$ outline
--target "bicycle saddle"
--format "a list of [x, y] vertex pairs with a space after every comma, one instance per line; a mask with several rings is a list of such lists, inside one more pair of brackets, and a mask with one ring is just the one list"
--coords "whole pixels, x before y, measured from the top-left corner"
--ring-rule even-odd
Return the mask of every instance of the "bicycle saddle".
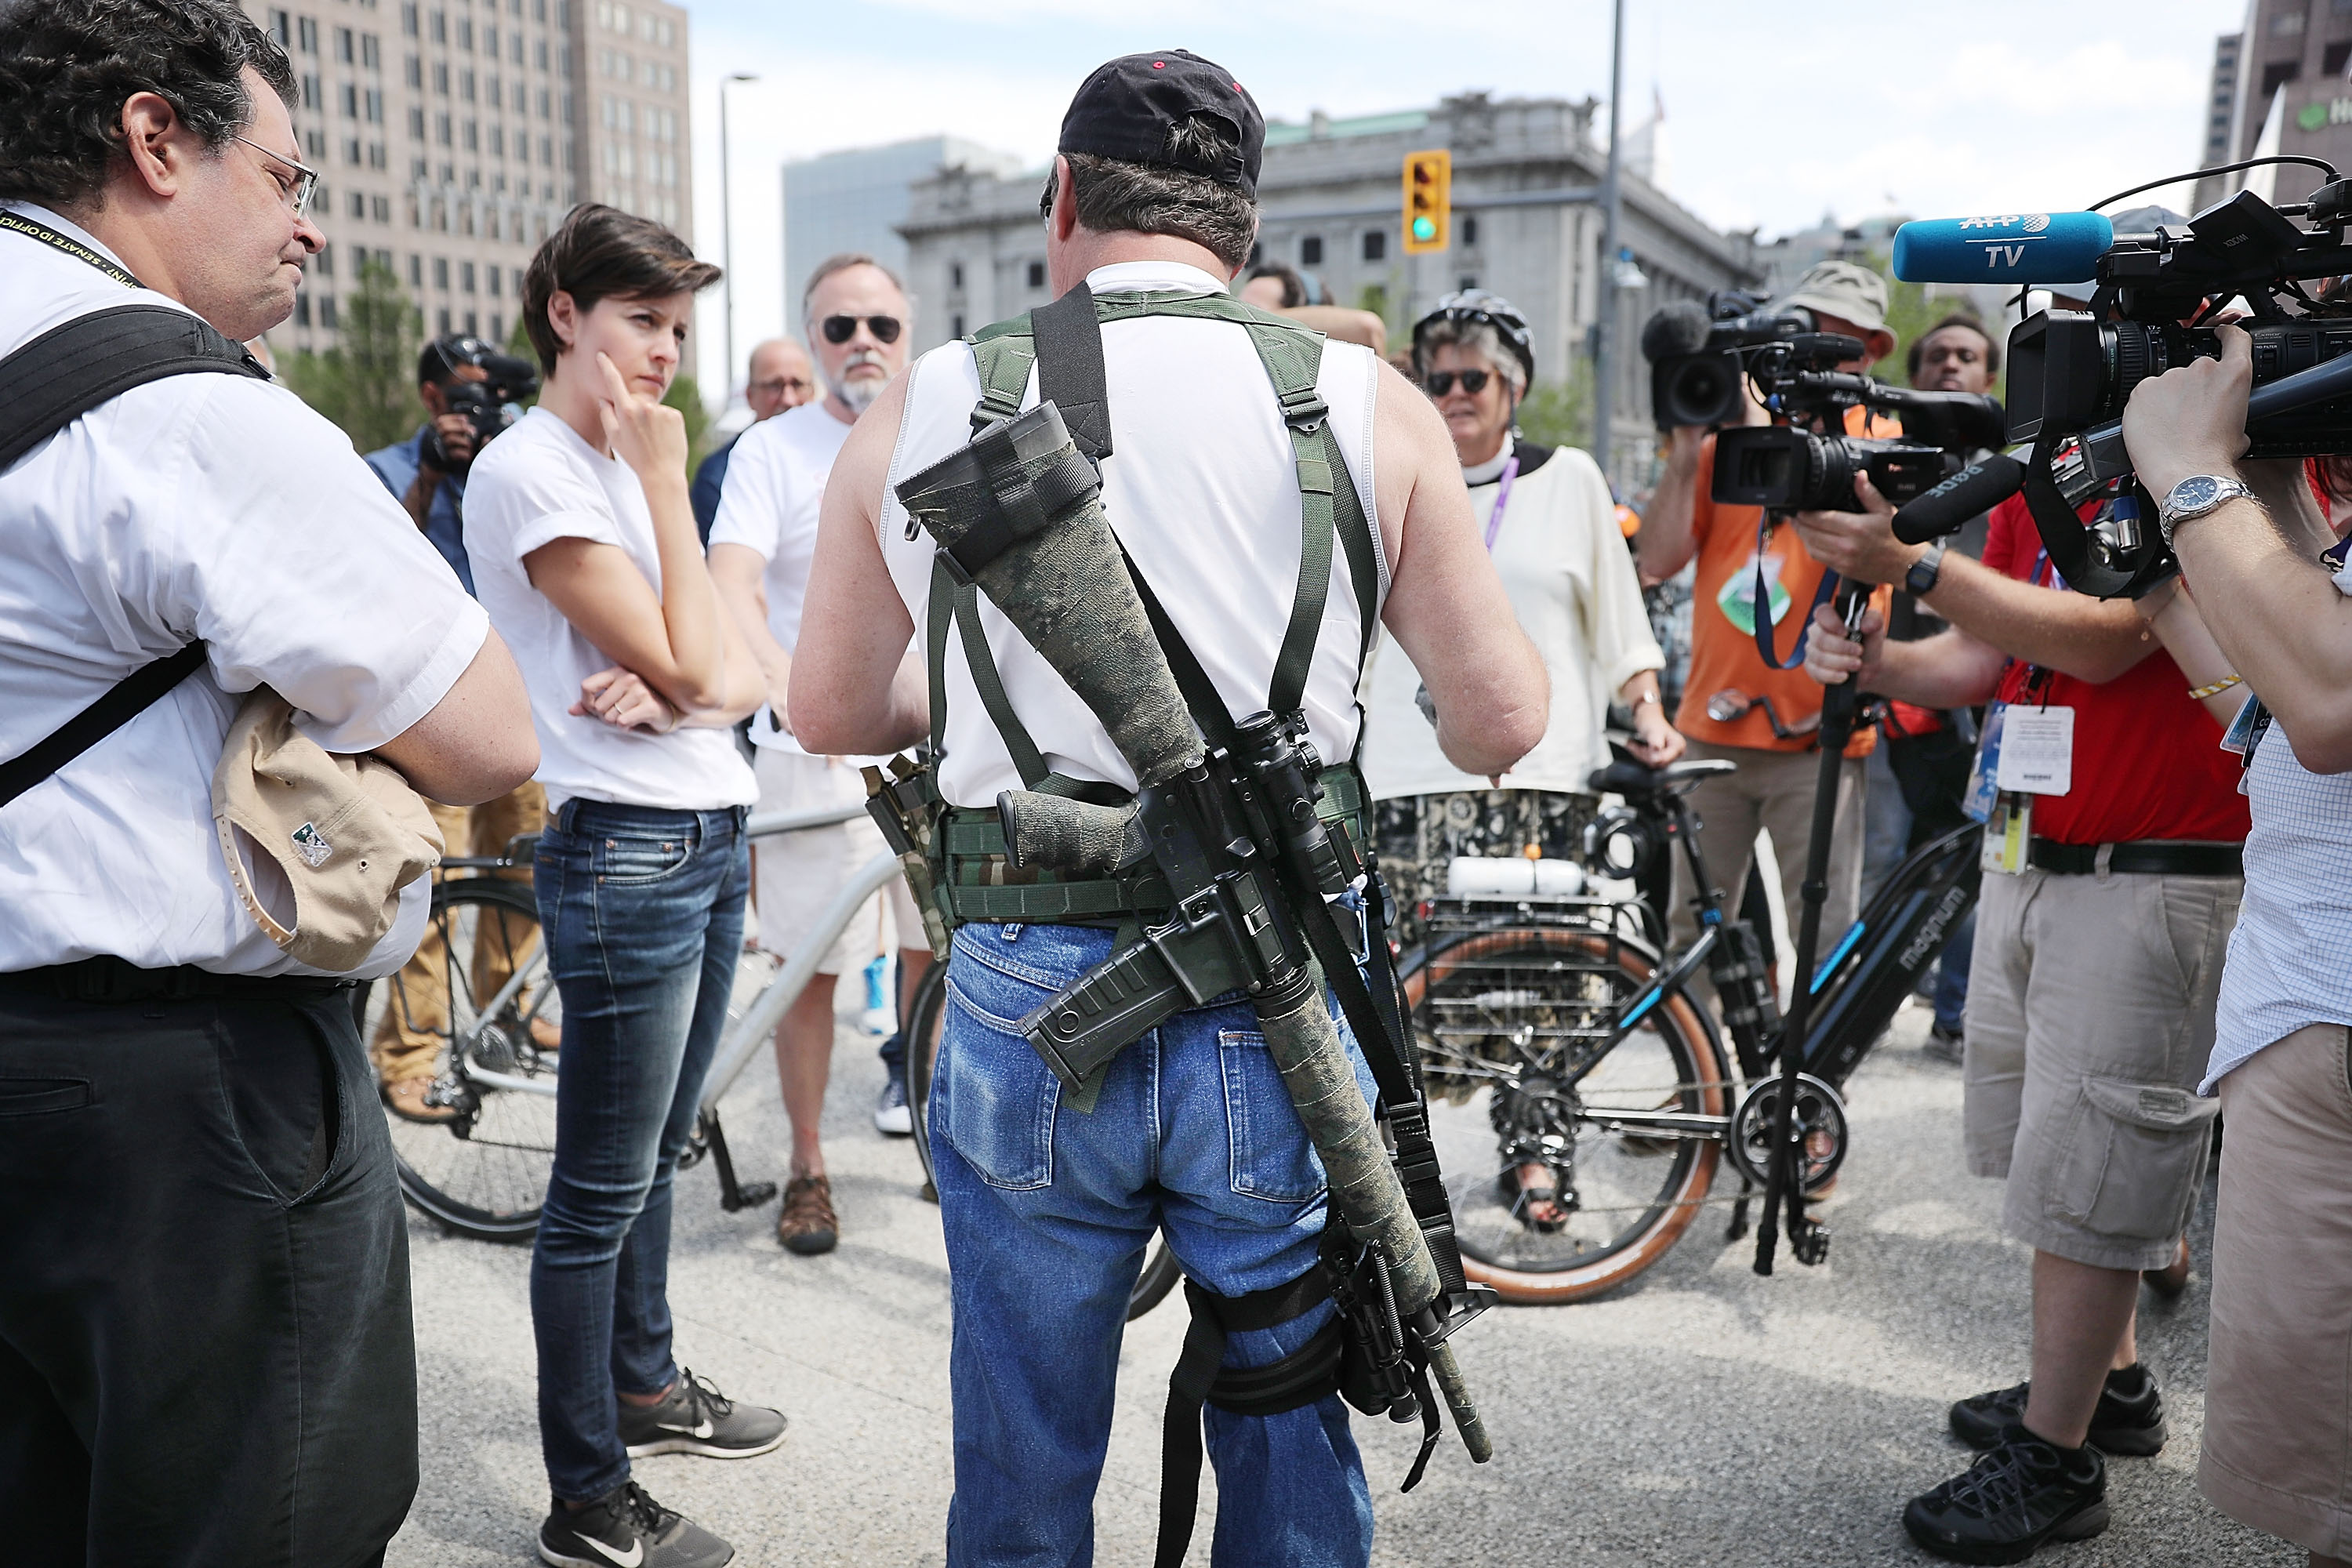
[[1624, 756], [1604, 768], [1594, 771], [1588, 779], [1588, 787], [1597, 793], [1635, 796], [1646, 796], [1685, 790], [1703, 779], [1736, 773], [1738, 764], [1723, 759], [1677, 761], [1662, 770], [1653, 769]]

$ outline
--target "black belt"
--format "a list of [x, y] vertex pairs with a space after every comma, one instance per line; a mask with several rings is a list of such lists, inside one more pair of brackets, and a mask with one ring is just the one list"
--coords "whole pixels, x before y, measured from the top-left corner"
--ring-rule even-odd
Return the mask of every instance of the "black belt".
[[186, 965], [159, 970], [143, 969], [109, 954], [68, 963], [0, 974], [0, 992], [70, 1001], [106, 1003], [323, 994], [348, 987], [353, 982], [333, 976], [221, 974]]
[[2098, 861], [2102, 848], [2110, 851], [2105, 869], [2113, 873], [2192, 876], [2243, 876], [2242, 845], [2235, 843], [2179, 840], [2147, 840], [2116, 843], [2108, 846], [2063, 844], [2038, 837], [2031, 840], [2028, 859], [2032, 868], [2060, 875], [2088, 875], [2101, 870]]

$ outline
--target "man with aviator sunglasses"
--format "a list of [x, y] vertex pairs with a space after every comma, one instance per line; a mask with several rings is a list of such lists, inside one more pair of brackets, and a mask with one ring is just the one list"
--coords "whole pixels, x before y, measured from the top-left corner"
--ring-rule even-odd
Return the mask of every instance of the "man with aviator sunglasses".
[[[897, 277], [868, 256], [845, 253], [819, 264], [803, 294], [803, 329], [824, 395], [752, 426], [737, 442], [724, 478], [708, 552], [713, 581], [762, 668], [771, 699], [751, 728], [762, 812], [811, 810], [863, 802], [865, 791], [856, 759], [810, 754], [795, 742], [784, 720], [784, 699], [827, 479], [852, 426], [907, 363], [912, 308]], [[862, 968], [877, 952], [880, 900], [890, 900], [901, 953], [901, 990], [908, 991], [929, 962], [921, 921], [900, 879], [895, 879], [840, 936], [776, 1031], [776, 1050], [782, 1095], [793, 1132], [791, 1172], [777, 1234], [786, 1249], [803, 1256], [830, 1251], [839, 1236], [818, 1134], [834, 1044], [834, 982], [844, 968]], [[755, 889], [761, 945], [781, 955], [794, 952], [839, 888], [883, 845], [878, 831], [862, 816], [837, 827], [797, 833], [759, 847]], [[896, 1137], [911, 1134], [901, 1036], [882, 1047], [888, 1076], [874, 1117], [877, 1130]]]

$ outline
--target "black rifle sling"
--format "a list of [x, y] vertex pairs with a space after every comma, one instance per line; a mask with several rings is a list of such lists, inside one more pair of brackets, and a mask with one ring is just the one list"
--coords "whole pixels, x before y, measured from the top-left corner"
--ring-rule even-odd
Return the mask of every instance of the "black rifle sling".
[[1095, 298], [1083, 279], [1054, 302], [1029, 312], [1041, 401], [1054, 401], [1077, 450], [1099, 469], [1101, 460], [1112, 453], [1112, 437], [1108, 413], [1107, 374]]
[[[0, 362], [0, 471], [13, 466], [35, 447], [91, 410], [137, 385], [184, 373], [220, 373], [268, 377], [249, 353], [188, 312], [157, 305], [131, 304], [84, 314], [35, 338]], [[55, 731], [0, 767], [0, 807], [36, 786], [152, 705], [205, 662], [206, 646], [200, 639], [134, 670]]]

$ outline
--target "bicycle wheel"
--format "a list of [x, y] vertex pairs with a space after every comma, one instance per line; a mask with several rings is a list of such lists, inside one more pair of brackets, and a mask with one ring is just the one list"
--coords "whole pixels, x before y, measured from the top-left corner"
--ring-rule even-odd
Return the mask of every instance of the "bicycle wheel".
[[[910, 1008], [907, 1026], [908, 1094], [916, 1146], [925, 1174], [924, 1197], [937, 1202], [928, 1123], [928, 1108], [949, 996], [948, 965], [934, 961], [920, 980]], [[1131, 1291], [1127, 1317], [1131, 1321], [1152, 1310], [1173, 1290], [1182, 1278], [1181, 1268], [1164, 1240], [1157, 1241]]]
[[372, 1040], [394, 1029], [436, 1041], [428, 1105], [454, 1112], [446, 1121], [420, 1123], [386, 1110], [400, 1189], [412, 1206], [459, 1234], [491, 1241], [528, 1241], [535, 1233], [554, 1153], [560, 1005], [541, 942], [535, 899], [528, 884], [481, 875], [442, 881], [435, 889], [421, 959], [372, 988], [364, 1037]]
[[[1721, 1050], [1698, 1007], [1678, 991], [1667, 994], [1570, 1089], [1561, 1080], [1611, 1034], [1624, 1006], [1647, 983], [1654, 963], [1643, 950], [1592, 929], [1522, 927], [1469, 932], [1409, 960], [1402, 977], [1421, 1046], [1434, 1137], [1445, 1174], [1465, 1272], [1512, 1302], [1553, 1303], [1582, 1300], [1622, 1285], [1664, 1257], [1692, 1222], [1710, 1188], [1721, 1153], [1719, 1142], [1696, 1137], [1616, 1132], [1605, 1121], [1611, 1110], [1727, 1115], [1729, 1098]], [[1549, 1207], [1519, 1207], [1521, 1174], [1543, 1166], [1561, 1201]]]

